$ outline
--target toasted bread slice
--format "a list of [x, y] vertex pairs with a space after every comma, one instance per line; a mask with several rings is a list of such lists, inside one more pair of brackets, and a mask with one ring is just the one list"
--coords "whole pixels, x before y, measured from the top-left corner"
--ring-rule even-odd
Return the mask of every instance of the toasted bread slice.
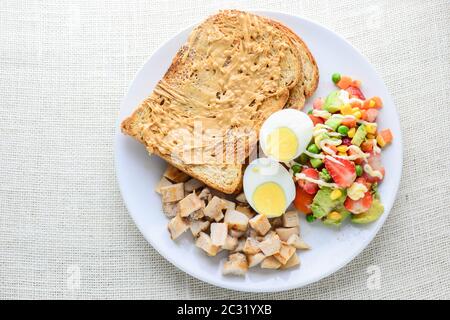
[[[193, 30], [186, 44], [179, 50], [167, 72], [149, 97], [142, 102], [132, 115], [122, 122], [122, 131], [144, 143], [149, 153], [158, 155], [176, 167], [213, 188], [228, 194], [238, 191], [241, 187], [243, 163], [255, 146], [260, 127], [270, 114], [283, 108], [289, 97], [289, 93], [302, 79], [302, 62], [299, 53], [290, 37], [272, 20], [236, 10], [226, 10], [212, 16]], [[201, 141], [196, 140], [197, 125], [200, 124]], [[205, 134], [212, 130], [212, 135]]]
[[290, 95], [286, 105], [287, 108], [294, 108], [300, 110], [304, 107], [306, 98], [310, 97], [316, 90], [319, 82], [319, 70], [316, 62], [311, 52], [303, 40], [298, 35], [285, 25], [278, 23], [277, 27], [284, 31], [290, 38], [298, 52], [301, 58], [302, 68], [303, 73], [302, 78], [290, 91]]

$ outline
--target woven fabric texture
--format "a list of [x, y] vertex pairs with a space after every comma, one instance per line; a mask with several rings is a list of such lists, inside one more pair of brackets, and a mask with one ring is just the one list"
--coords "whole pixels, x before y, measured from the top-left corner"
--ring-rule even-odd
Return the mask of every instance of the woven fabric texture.
[[[1, 0], [0, 8], [0, 299], [96, 298], [117, 299], [247, 299], [375, 299], [450, 298], [450, 171], [448, 130], [450, 123], [450, 1], [444, 1], [227, 1], [19, 1]], [[352, 262], [335, 274], [306, 287], [281, 293], [261, 294], [240, 293], [211, 286], [184, 274], [161, 257], [143, 238], [129, 216], [120, 195], [114, 172], [113, 141], [115, 123], [121, 99], [138, 69], [158, 46], [184, 28], [221, 8], [260, 8], [297, 14], [321, 23], [345, 37], [369, 59], [388, 86], [400, 114], [404, 143], [404, 169], [398, 197], [389, 218], [372, 243]], [[369, 277], [377, 271], [381, 281], [374, 286]]]

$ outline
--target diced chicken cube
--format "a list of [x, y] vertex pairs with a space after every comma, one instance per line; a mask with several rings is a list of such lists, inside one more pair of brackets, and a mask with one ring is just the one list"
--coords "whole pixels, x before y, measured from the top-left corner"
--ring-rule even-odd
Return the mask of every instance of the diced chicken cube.
[[297, 227], [293, 227], [291, 228], [278, 228], [275, 230], [278, 235], [282, 241], [287, 242], [287, 241], [292, 234], [299, 234], [299, 228]]
[[287, 263], [287, 262], [292, 256], [296, 251], [296, 248], [293, 248], [295, 247], [284, 244], [282, 244], [279, 252], [273, 255], [273, 257], [277, 259], [283, 265]]
[[253, 218], [249, 220], [249, 223], [252, 228], [258, 232], [258, 234], [264, 236], [271, 229], [271, 225], [267, 217], [263, 215], [259, 214], [260, 215], [257, 215]]
[[204, 217], [204, 209], [203, 205], [205, 204], [202, 204], [202, 208], [201, 208], [197, 210], [192, 213], [191, 214], [192, 219], [196, 220], [200, 220], [201, 219]]
[[237, 205], [235, 210], [245, 214], [249, 219], [253, 218], [255, 214], [252, 209], [248, 206], [244, 205]]
[[184, 198], [184, 192], [183, 183], [179, 183], [175, 184], [166, 186], [160, 188], [161, 193], [163, 202], [175, 202], [179, 201]]
[[243, 252], [244, 247], [245, 245], [246, 239], [242, 238], [240, 239], [238, 239], [238, 243], [237, 247], [232, 251], [234, 252]]
[[281, 267], [281, 263], [278, 260], [271, 256], [267, 257], [261, 262], [261, 268], [268, 269], [278, 269]]
[[286, 242], [287, 244], [292, 246], [296, 248], [297, 249], [306, 250], [310, 249], [310, 246], [297, 234], [292, 234], [288, 239]]
[[208, 221], [196, 220], [192, 220], [190, 226], [191, 233], [192, 233], [194, 237], [197, 237], [200, 233], [201, 232], [207, 230], [210, 224], [210, 222]]
[[177, 238], [189, 228], [189, 222], [184, 219], [178, 215], [177, 215], [169, 221], [168, 227], [171, 237], [172, 240], [175, 240]]
[[271, 230], [264, 236], [264, 240], [269, 239], [275, 236], [277, 236], [277, 233], [273, 230]]
[[277, 234], [272, 236], [263, 241], [259, 243], [259, 246], [261, 250], [266, 256], [270, 256], [275, 254], [279, 252], [281, 247], [281, 241]]
[[225, 207], [225, 203], [219, 198], [215, 196], [214, 196], [205, 208], [204, 211], [205, 216], [210, 218], [218, 222], [218, 221], [222, 220], [224, 216], [222, 211]]
[[160, 195], [161, 193], [161, 187], [169, 186], [172, 185], [172, 182], [167, 179], [166, 177], [162, 177], [158, 184], [157, 185], [155, 189], [155, 192], [159, 193]]
[[282, 217], [283, 227], [295, 227], [299, 226], [299, 219], [298, 212], [296, 211], [287, 211]]
[[208, 188], [204, 188], [199, 194], [198, 196], [199, 198], [207, 203], [207, 202], [211, 201], [212, 197], [210, 190]]
[[224, 222], [228, 224], [231, 229], [234, 229], [240, 231], [246, 231], [248, 226], [248, 221], [249, 221], [248, 217], [244, 214], [238, 211], [234, 210], [227, 210], [225, 214], [225, 217]]
[[247, 238], [245, 243], [244, 245], [243, 252], [246, 254], [252, 255], [257, 253], [261, 251], [261, 250], [259, 247], [259, 243], [258, 241], [254, 239], [249, 237], [250, 238]]
[[237, 205], [233, 202], [226, 199], [222, 198], [222, 200], [225, 204], [225, 210], [235, 210], [236, 206]]
[[163, 213], [169, 218], [172, 218], [176, 216], [178, 212], [178, 203], [174, 202], [167, 202], [162, 204]]
[[182, 217], [186, 217], [190, 215], [192, 213], [200, 209], [204, 206], [204, 202], [194, 193], [191, 193], [188, 195], [179, 202], [179, 212]]
[[238, 238], [227, 235], [224, 245], [222, 245], [222, 249], [227, 250], [228, 250], [232, 251], [236, 249], [238, 245]]
[[266, 258], [264, 254], [260, 252], [253, 255], [248, 255], [247, 258], [248, 264], [250, 268], [255, 266], [262, 262], [265, 258]]
[[243, 192], [241, 193], [237, 196], [236, 197], [236, 201], [238, 201], [238, 202], [247, 204], [248, 203], [244, 193]]
[[229, 232], [230, 236], [237, 238], [239, 238], [245, 235], [246, 232], [244, 231], [240, 231], [232, 229], [229, 229]]
[[203, 250], [210, 256], [214, 256], [218, 253], [219, 249], [219, 246], [213, 245], [212, 242], [211, 238], [205, 233], [204, 232], [200, 232], [199, 236], [196, 241], [195, 245]]
[[247, 273], [248, 267], [247, 260], [245, 255], [241, 253], [234, 253], [229, 256], [227, 261], [224, 263], [223, 270], [223, 274], [226, 275], [232, 275], [243, 276]]
[[281, 269], [285, 269], [300, 265], [300, 260], [297, 254], [295, 253], [294, 253], [289, 260], [285, 264], [281, 266]]
[[169, 164], [168, 165], [164, 174], [164, 177], [176, 183], [184, 182], [188, 180], [190, 178], [189, 175], [188, 175], [180, 170]]
[[280, 217], [275, 217], [277, 218], [273, 218], [269, 220], [272, 226], [272, 228], [276, 228], [284, 226], [283, 225], [282, 218]]
[[212, 223], [210, 227], [210, 235], [212, 242], [212, 244], [218, 246], [222, 246], [225, 244], [228, 233], [228, 227], [226, 223]]
[[192, 178], [190, 179], [184, 183], [184, 188], [187, 193], [190, 193], [199, 189], [204, 186], [204, 183], [194, 178]]

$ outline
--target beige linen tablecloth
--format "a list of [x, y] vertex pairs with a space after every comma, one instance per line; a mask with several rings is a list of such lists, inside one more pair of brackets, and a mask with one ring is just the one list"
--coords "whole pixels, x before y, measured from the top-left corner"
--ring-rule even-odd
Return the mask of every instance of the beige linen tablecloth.
[[[450, 298], [450, 160], [450, 1], [444, 1], [209, 1], [18, 1], [1, 0], [0, 8], [0, 298], [139, 298], [172, 299], [191, 298], [345, 299]], [[300, 289], [274, 294], [253, 294], [230, 291], [208, 285], [183, 273], [162, 258], [142, 237], [124, 207], [115, 177], [113, 159], [114, 127], [121, 100], [136, 72], [156, 48], [179, 31], [223, 7], [271, 9], [301, 15], [329, 27], [347, 39], [366, 56], [380, 74], [390, 91], [400, 114], [404, 143], [404, 169], [398, 197], [390, 216], [372, 243], [355, 259], [340, 271], [316, 283]]]

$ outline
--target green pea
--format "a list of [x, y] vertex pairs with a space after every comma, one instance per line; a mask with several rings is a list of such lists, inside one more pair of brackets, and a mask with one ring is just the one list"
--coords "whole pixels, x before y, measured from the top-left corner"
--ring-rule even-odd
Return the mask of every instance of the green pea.
[[312, 115], [313, 111], [314, 110], [310, 110], [306, 113], [309, 115]]
[[363, 173], [363, 169], [361, 165], [356, 165], [355, 167], [356, 173], [358, 177], [362, 175]]
[[307, 149], [310, 152], [316, 154], [318, 154], [320, 151], [319, 147], [315, 144], [310, 144]]
[[349, 128], [347, 126], [343, 125], [339, 126], [337, 130], [338, 132], [339, 133], [345, 136], [348, 134]]
[[326, 168], [323, 168], [321, 172], [319, 173], [319, 177], [323, 180], [327, 182], [331, 181], [331, 176], [327, 170]]
[[294, 174], [299, 173], [301, 169], [301, 166], [297, 164], [294, 165], [290, 168], [293, 170]]
[[316, 168], [320, 167], [323, 163], [323, 161], [321, 159], [313, 158], [310, 161], [312, 166], [315, 168]]
[[340, 73], [333, 73], [332, 75], [332, 79], [333, 83], [337, 84], [340, 81], [341, 77]]
[[316, 218], [315, 218], [313, 214], [308, 214], [306, 217], [306, 221], [311, 223], [311, 222], [315, 221]]

